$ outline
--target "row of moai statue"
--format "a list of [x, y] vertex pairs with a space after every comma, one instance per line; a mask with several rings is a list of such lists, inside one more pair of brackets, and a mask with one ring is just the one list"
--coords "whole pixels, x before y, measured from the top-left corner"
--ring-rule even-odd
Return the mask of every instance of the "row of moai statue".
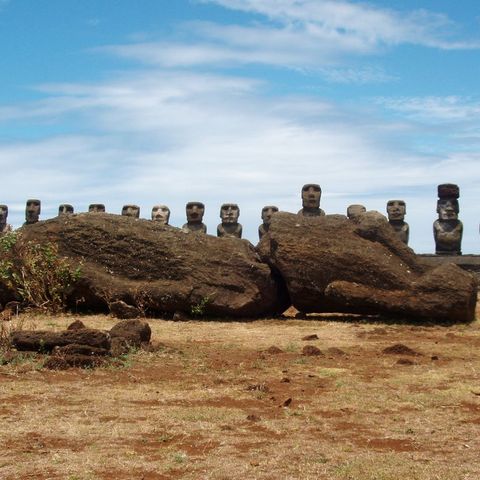
[[[433, 225], [436, 253], [440, 255], [460, 255], [463, 230], [463, 223], [458, 219], [459, 209], [459, 186], [452, 184], [440, 184], [438, 188], [437, 210], [438, 218]], [[242, 237], [242, 225], [238, 222], [240, 210], [237, 204], [228, 203], [221, 205], [220, 214], [221, 222], [217, 228], [217, 237]], [[402, 242], [408, 245], [409, 237], [409, 225], [405, 222], [406, 204], [404, 200], [388, 200], [386, 208], [388, 221]], [[321, 192], [320, 184], [307, 184], [302, 187], [302, 207], [297, 214], [304, 216], [322, 216], [326, 213], [320, 208]], [[187, 222], [181, 227], [186, 231], [207, 233], [207, 226], [202, 222], [206, 206], [201, 202], [187, 202], [186, 207]], [[25, 219], [25, 225], [38, 222], [41, 211], [41, 200], [31, 199], [26, 202]], [[268, 231], [272, 216], [279, 211], [278, 207], [270, 205], [263, 207], [261, 214], [262, 222], [258, 229], [259, 239]], [[169, 225], [170, 209], [165, 205], [156, 205], [152, 208], [151, 219], [165, 225]], [[0, 233], [11, 231], [11, 226], [7, 224], [8, 210], [7, 205], [0, 205]], [[347, 207], [347, 217], [352, 220], [367, 211], [364, 205], [354, 204]], [[140, 217], [140, 207], [133, 205], [125, 205], [122, 209], [121, 215], [136, 218]], [[59, 207], [59, 216], [73, 214], [74, 210], [72, 205], [62, 203]], [[87, 210], [91, 213], [104, 213], [106, 209], [104, 204], [91, 204]]]

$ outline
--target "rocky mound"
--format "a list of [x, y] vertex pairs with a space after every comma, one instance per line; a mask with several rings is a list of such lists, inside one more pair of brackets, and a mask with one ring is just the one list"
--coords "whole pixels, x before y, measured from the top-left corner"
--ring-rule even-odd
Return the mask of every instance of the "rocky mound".
[[385, 217], [377, 212], [363, 214], [353, 221], [336, 216], [306, 217], [281, 212], [273, 215], [269, 231], [262, 239], [257, 248], [263, 258], [285, 281], [293, 306], [303, 312], [342, 312], [399, 315], [407, 318], [445, 322], [464, 322], [474, 320], [477, 289], [476, 281], [472, 275], [451, 264], [428, 270], [419, 262], [414, 252], [398, 239]]
[[23, 228], [23, 241], [54, 242], [59, 246], [59, 253], [69, 258], [74, 263], [83, 262], [81, 279], [71, 297], [72, 305], [84, 303], [90, 308], [100, 308], [119, 300], [154, 313], [174, 312], [178, 311], [196, 315], [243, 317], [255, 317], [282, 312], [288, 305], [288, 298], [282, 292], [281, 287], [272, 275], [269, 266], [261, 261], [253, 246], [248, 241], [229, 238], [220, 238], [191, 232], [145, 220], [110, 214], [78, 214], [58, 217]]

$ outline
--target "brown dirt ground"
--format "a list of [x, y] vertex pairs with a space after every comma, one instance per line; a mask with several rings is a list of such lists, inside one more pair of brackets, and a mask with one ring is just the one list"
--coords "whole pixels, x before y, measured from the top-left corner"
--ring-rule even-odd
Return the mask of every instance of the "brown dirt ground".
[[[449, 327], [397, 325], [364, 322], [362, 317], [314, 316], [307, 320], [281, 319], [246, 322], [178, 322], [150, 319], [154, 349], [130, 353], [120, 362], [93, 370], [50, 371], [41, 368], [42, 358], [24, 358], [0, 367], [0, 476], [1, 480], [34, 479], [101, 480], [146, 479], [229, 479], [238, 477], [252, 479], [419, 479], [464, 480], [480, 478], [480, 432], [480, 322]], [[28, 315], [9, 322], [8, 329], [16, 327], [61, 330], [80, 316], [56, 317]], [[80, 317], [87, 327], [109, 329], [116, 321], [106, 316]], [[306, 344], [318, 347], [324, 355], [308, 356], [301, 354]], [[383, 349], [400, 344], [414, 351], [415, 356], [398, 347], [385, 354]], [[302, 337], [317, 334], [319, 339], [304, 341]]]

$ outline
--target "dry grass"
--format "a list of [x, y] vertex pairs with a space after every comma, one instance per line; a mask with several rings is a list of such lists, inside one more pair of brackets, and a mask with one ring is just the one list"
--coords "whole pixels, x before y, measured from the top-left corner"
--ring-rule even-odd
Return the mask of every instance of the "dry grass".
[[[2, 479], [195, 479], [286, 479], [391, 480], [400, 478], [455, 480], [480, 478], [478, 427], [480, 423], [480, 322], [465, 326], [431, 327], [354, 323], [342, 323], [328, 318], [305, 321], [269, 320], [245, 323], [181, 322], [150, 320], [153, 343], [163, 343], [156, 352], [138, 352], [128, 356], [123, 367], [55, 372], [39, 369], [40, 362], [28, 360], [0, 367], [0, 473]], [[75, 317], [24, 316], [12, 320], [28, 328], [63, 330]], [[382, 354], [382, 349], [396, 343], [403, 343], [422, 355], [408, 357]], [[87, 326], [107, 329], [115, 322], [107, 316], [82, 317]], [[300, 354], [305, 344], [316, 345], [325, 355], [308, 358]], [[264, 351], [274, 344], [284, 352], [270, 355]], [[302, 336], [317, 333], [319, 340], [304, 342]], [[411, 360], [411, 364], [397, 364], [399, 358]], [[282, 405], [288, 399], [292, 399], [288, 407]]]

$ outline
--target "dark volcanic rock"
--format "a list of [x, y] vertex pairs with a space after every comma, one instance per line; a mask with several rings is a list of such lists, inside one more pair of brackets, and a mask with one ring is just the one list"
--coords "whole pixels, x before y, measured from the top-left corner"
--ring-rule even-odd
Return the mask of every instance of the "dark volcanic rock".
[[294, 307], [303, 312], [345, 312], [371, 314], [392, 314], [417, 319], [447, 322], [466, 322], [474, 319], [477, 290], [476, 282], [472, 275], [463, 271], [454, 265], [445, 265], [428, 271], [418, 260], [414, 252], [398, 239], [385, 217], [377, 212], [367, 212], [353, 221], [335, 217], [306, 217], [280, 212], [274, 215], [268, 232], [262, 239], [257, 248], [261, 255], [284, 280]]
[[273, 277], [269, 266], [261, 262], [254, 248], [248, 241], [229, 238], [221, 238], [190, 232], [146, 220], [116, 215], [97, 213], [62, 216], [27, 226], [22, 229], [24, 240], [51, 241], [58, 244], [60, 253], [70, 259], [74, 265], [83, 260], [82, 277], [70, 299], [73, 306], [85, 298], [85, 304], [89, 309], [101, 308], [106, 309], [108, 303], [121, 299], [130, 305], [141, 306], [151, 312], [169, 312], [182, 311], [199, 315], [243, 317], [254, 317], [282, 312], [288, 305], [288, 299], [282, 291], [281, 284]]
[[80, 320], [76, 320], [70, 324], [67, 328], [67, 330], [78, 330], [85, 329], [86, 327], [82, 321]]
[[68, 330], [59, 332], [43, 331], [30, 331], [26, 330], [13, 332], [10, 336], [11, 343], [17, 350], [42, 352], [43, 353], [50, 352], [56, 347], [61, 347], [71, 344], [90, 345], [88, 346], [104, 349], [110, 349], [110, 335], [103, 331], [92, 329], [82, 329], [80, 330]]
[[113, 302], [109, 303], [110, 312], [112, 316], [121, 319], [132, 319], [140, 317], [141, 313], [139, 309], [120, 300]]
[[140, 346], [141, 344], [150, 342], [151, 334], [151, 329], [149, 325], [146, 321], [133, 319], [129, 320], [125, 320], [118, 323], [110, 330], [111, 339], [119, 337], [124, 339], [132, 346]]
[[69, 354], [65, 355], [55, 355], [51, 356], [44, 362], [43, 367], [48, 369], [55, 370], [65, 370], [69, 368], [92, 368], [100, 366], [105, 364], [105, 359], [102, 357], [88, 355], [74, 354]]

